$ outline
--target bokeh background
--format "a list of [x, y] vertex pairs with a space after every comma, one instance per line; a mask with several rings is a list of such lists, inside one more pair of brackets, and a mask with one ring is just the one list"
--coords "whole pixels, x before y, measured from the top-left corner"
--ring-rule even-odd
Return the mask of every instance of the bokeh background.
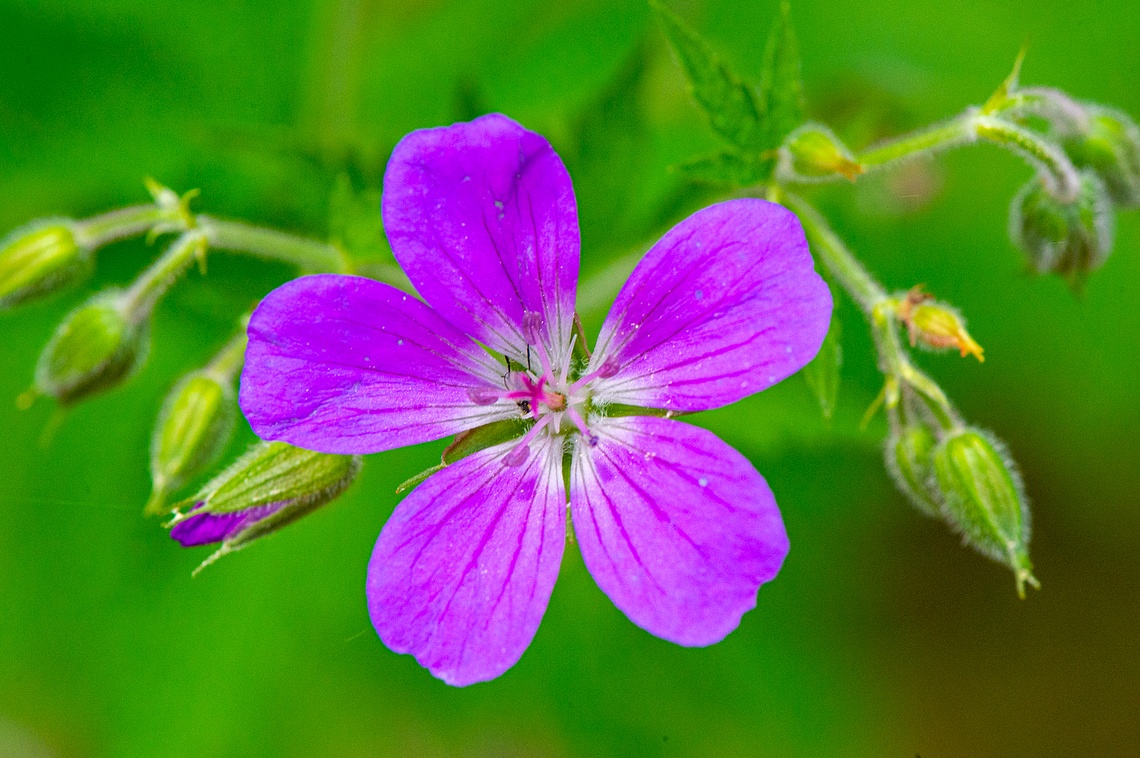
[[[1140, 349], [1140, 214], [1120, 216], [1115, 253], [1077, 297], [1059, 279], [1031, 277], [1005, 235], [1008, 201], [1030, 173], [1016, 158], [982, 145], [895, 174], [814, 193], [841, 233], [890, 288], [922, 284], [962, 308], [987, 355], [984, 365], [952, 355], [919, 356], [968, 418], [1007, 439], [1024, 472], [1036, 517], [1032, 553], [1044, 589], [1019, 602], [1009, 572], [963, 548], [942, 525], [920, 518], [893, 489], [881, 465], [882, 417], [861, 433], [857, 420], [880, 387], [866, 330], [851, 303], [843, 303], [843, 384], [836, 418], [826, 423], [799, 376], [726, 411], [696, 417], [750, 456], [778, 494], [793, 546], [784, 570], [728, 640], [707, 650], [681, 649], [635, 628], [596, 588], [571, 544], [544, 623], [522, 661], [499, 680], [457, 691], [438, 682], [409, 658], [386, 651], [369, 625], [363, 591], [366, 560], [403, 479], [439, 459], [440, 444], [371, 457], [358, 484], [336, 504], [190, 579], [207, 550], [180, 550], [156, 522], [143, 520], [149, 431], [162, 396], [179, 375], [205, 361], [244, 308], [291, 274], [287, 269], [216, 254], [206, 279], [193, 272], [158, 309], [151, 362], [125, 386], [72, 410], [49, 440], [50, 403], [19, 413], [10, 400], [29, 386], [35, 357], [64, 313], [94, 288], [129, 281], [158, 251], [140, 241], [103, 250], [95, 282], [82, 291], [0, 316], [0, 451], [0, 756], [904, 756], [1131, 756], [1140, 754]], [[405, 132], [499, 110], [548, 135], [567, 162], [579, 197], [586, 272], [637, 248], [702, 201], [667, 166], [719, 146], [694, 107], [647, 7], [639, 2], [311, 0], [0, 0], [0, 233], [38, 216], [90, 214], [145, 199], [142, 176], [203, 193], [196, 208], [320, 237], [327, 236], [330, 188], [342, 173], [362, 192], [379, 187], [388, 151]], [[855, 146], [951, 115], [984, 99], [1004, 76], [1026, 37], [1032, 42], [1022, 78], [1140, 114], [1140, 6], [1133, 1], [797, 0], [793, 5], [810, 107]], [[743, 72], [757, 75], [775, 0], [687, 0], [675, 6]], [[230, 453], [252, 441], [247, 428]]]

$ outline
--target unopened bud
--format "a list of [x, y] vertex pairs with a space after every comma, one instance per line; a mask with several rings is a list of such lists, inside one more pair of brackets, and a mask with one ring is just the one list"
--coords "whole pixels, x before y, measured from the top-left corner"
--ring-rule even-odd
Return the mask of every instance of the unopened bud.
[[779, 151], [779, 171], [788, 179], [795, 181], [826, 181], [841, 176], [853, 182], [865, 169], [829, 128], [820, 124], [808, 123], [789, 134]]
[[136, 323], [126, 316], [120, 291], [109, 291], [97, 295], [70, 313], [58, 327], [38, 359], [35, 382], [38, 393], [53, 397], [63, 404], [71, 404], [95, 393], [111, 388], [129, 376], [144, 362], [149, 345], [149, 322]]
[[1019, 596], [1024, 597], [1024, 584], [1038, 587], [1028, 555], [1028, 544], [1030, 533], [1030, 516], [1021, 478], [1001, 443], [989, 435], [973, 429], [965, 429], [944, 440], [935, 450], [933, 455], [936, 479], [943, 498], [943, 514], [949, 523], [961, 533], [965, 542], [984, 555], [1009, 566], [1015, 574]]
[[92, 268], [91, 251], [77, 243], [72, 221], [65, 219], [54, 219], [34, 223], [12, 232], [0, 242], [0, 311], [30, 300], [64, 290], [78, 283], [88, 276]]
[[353, 482], [361, 466], [360, 456], [326, 454], [304, 450], [281, 442], [263, 442], [256, 445], [187, 501], [192, 507], [185, 513], [178, 513], [170, 523], [172, 537], [184, 547], [220, 543], [220, 547], [202, 566], [207, 565], [221, 556], [245, 547], [253, 541], [274, 532], [335, 499]]
[[196, 371], [183, 378], [167, 395], [152, 435], [150, 458], [153, 492], [144, 512], [150, 514], [163, 513], [167, 495], [181, 487], [216, 463], [232, 435], [237, 415], [234, 393], [230, 385], [207, 371]]
[[1076, 165], [1092, 169], [1103, 181], [1112, 200], [1118, 205], [1128, 208], [1140, 207], [1140, 129], [1125, 113], [1091, 104], [1084, 106], [1087, 114], [1087, 129], [1082, 133], [1076, 133], [1064, 140], [1063, 147]]
[[885, 443], [884, 454], [886, 466], [898, 488], [918, 510], [928, 516], [935, 517], [940, 516], [939, 493], [934, 483], [933, 452], [937, 442], [934, 433], [927, 425], [915, 423], [903, 426], [894, 431]]
[[1093, 171], [1085, 170], [1081, 172], [1078, 196], [1072, 203], [1062, 203], [1053, 196], [1039, 179], [1033, 179], [1015, 195], [1011, 208], [1010, 233], [1014, 243], [1026, 254], [1033, 269], [1039, 273], [1057, 273], [1072, 281], [1078, 281], [1086, 274], [1102, 265], [1111, 251], [1113, 238], [1112, 204], [1100, 179]]
[[898, 310], [899, 317], [907, 327], [910, 342], [912, 346], [919, 343], [936, 350], [952, 348], [959, 350], [962, 357], [972, 353], [979, 361], [984, 361], [984, 352], [982, 347], [971, 337], [966, 329], [964, 320], [957, 311], [949, 306], [935, 301], [932, 295], [923, 291], [920, 287], [914, 287], [900, 303]]

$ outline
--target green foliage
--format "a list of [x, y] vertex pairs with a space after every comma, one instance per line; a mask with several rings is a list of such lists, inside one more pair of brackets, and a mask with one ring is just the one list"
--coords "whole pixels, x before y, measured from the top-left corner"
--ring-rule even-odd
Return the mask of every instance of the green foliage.
[[700, 104], [715, 131], [741, 150], [759, 152], [770, 148], [763, 122], [765, 108], [755, 91], [731, 70], [708, 43], [671, 11], [659, 3], [653, 3], [652, 7], [656, 11], [671, 45], [689, 80], [694, 99]]
[[710, 44], [663, 5], [653, 4], [668, 39], [689, 80], [693, 96], [708, 118], [714, 130], [733, 145], [733, 149], [715, 155], [697, 158], [673, 167], [678, 174], [692, 181], [737, 186], [754, 185], [768, 180], [775, 166], [773, 154], [787, 135], [804, 122], [804, 100], [799, 49], [792, 25], [789, 4], [784, 1], [767, 40], [759, 87], [750, 85], [723, 62]]
[[394, 259], [385, 237], [380, 209], [381, 192], [377, 190], [366, 190], [358, 193], [354, 190], [352, 181], [347, 172], [341, 172], [335, 178], [329, 197], [329, 242], [344, 251], [354, 263], [390, 263]]
[[760, 98], [764, 106], [767, 150], [779, 146], [786, 136], [803, 123], [805, 119], [804, 93], [801, 74], [801, 63], [799, 47], [790, 16], [790, 4], [785, 0], [780, 5], [780, 10], [769, 36], [764, 55], [764, 63], [760, 85]]
[[752, 185], [768, 180], [775, 162], [772, 158], [762, 158], [731, 151], [723, 151], [715, 154], [698, 157], [671, 167], [671, 170], [689, 181], [712, 184], [726, 185], [734, 187]]
[[830, 328], [816, 356], [802, 371], [806, 383], [818, 401], [824, 417], [830, 419], [834, 412], [838, 398], [841, 376], [842, 357], [841, 334], [841, 322], [833, 316]]

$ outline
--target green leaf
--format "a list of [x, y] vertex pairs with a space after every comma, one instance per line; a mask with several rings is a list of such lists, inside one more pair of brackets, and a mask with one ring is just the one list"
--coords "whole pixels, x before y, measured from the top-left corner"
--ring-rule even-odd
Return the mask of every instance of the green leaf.
[[380, 207], [380, 190], [365, 190], [357, 194], [348, 175], [342, 172], [335, 179], [329, 198], [329, 241], [346, 252], [354, 263], [388, 263], [394, 261], [384, 233]]
[[714, 130], [740, 148], [756, 151], [764, 149], [765, 131], [762, 119], [763, 110], [752, 90], [723, 63], [708, 43], [664, 6], [654, 2], [652, 6], [660, 19], [667, 37], [688, 77], [694, 97], [707, 114]]
[[760, 88], [760, 97], [766, 135], [764, 149], [773, 149], [779, 146], [787, 135], [804, 122], [804, 95], [801, 74], [801, 63], [798, 43], [793, 29], [788, 2], [782, 2], [779, 13], [770, 33], [765, 52]]
[[817, 355], [801, 372], [809, 388], [818, 400], [823, 416], [829, 420], [832, 416], [836, 405], [841, 377], [840, 370], [842, 363], [842, 351], [840, 341], [840, 322], [833, 316], [830, 328]]
[[770, 176], [774, 161], [729, 151], [698, 157], [670, 167], [671, 171], [690, 181], [739, 187], [753, 185], [766, 180]]

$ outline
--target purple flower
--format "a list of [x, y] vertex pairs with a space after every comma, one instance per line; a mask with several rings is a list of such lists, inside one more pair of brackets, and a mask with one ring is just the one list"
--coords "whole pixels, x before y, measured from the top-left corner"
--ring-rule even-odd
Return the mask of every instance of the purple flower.
[[580, 243], [575, 199], [569, 175], [546, 140], [499, 114], [466, 123], [411, 133], [395, 149], [386, 172], [382, 212], [392, 251], [427, 304], [384, 284], [351, 276], [309, 276], [290, 282], [266, 297], [253, 316], [239, 400], [258, 436], [325, 452], [370, 453], [437, 439], [497, 421], [525, 417], [530, 425], [522, 437], [476, 452], [436, 472], [402, 501], [380, 534], [368, 568], [367, 593], [372, 623], [389, 649], [410, 654], [448, 684], [465, 685], [497, 677], [518, 661], [537, 630], [554, 586], [566, 541], [567, 499], [581, 555], [599, 586], [637, 626], [680, 645], [703, 646], [720, 641], [754, 605], [759, 586], [776, 575], [789, 547], [779, 510], [764, 479], [742, 455], [705, 430], [659, 415], [626, 415], [629, 406], [681, 413], [718, 408], [765, 389], [797, 371], [815, 355], [828, 328], [832, 298], [813, 265], [801, 227], [793, 213], [760, 199], [733, 200], [706, 208], [674, 227], [644, 257], [618, 295], [589, 362], [576, 361], [574, 312]]

